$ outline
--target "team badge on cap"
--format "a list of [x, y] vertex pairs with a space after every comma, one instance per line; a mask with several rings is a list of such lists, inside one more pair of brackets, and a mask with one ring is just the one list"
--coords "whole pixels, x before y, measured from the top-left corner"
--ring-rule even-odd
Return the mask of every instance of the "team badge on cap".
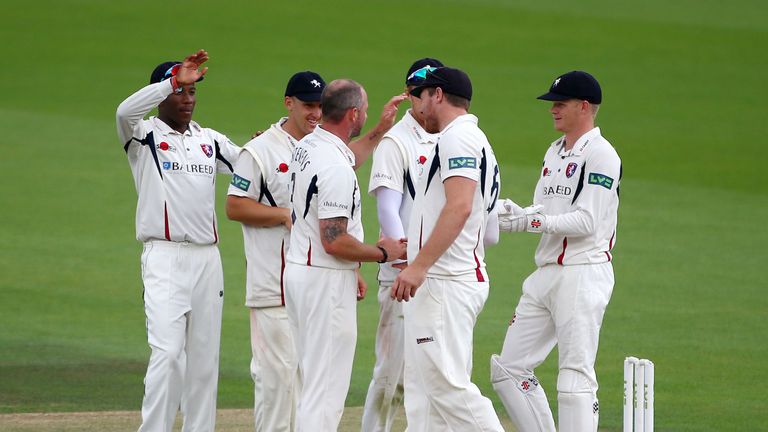
[[567, 178], [571, 178], [576, 171], [578, 164], [572, 162], [567, 165], [566, 172], [566, 176]]
[[200, 144], [200, 146], [204, 154], [209, 158], [213, 156], [213, 149], [211, 145], [209, 144]]

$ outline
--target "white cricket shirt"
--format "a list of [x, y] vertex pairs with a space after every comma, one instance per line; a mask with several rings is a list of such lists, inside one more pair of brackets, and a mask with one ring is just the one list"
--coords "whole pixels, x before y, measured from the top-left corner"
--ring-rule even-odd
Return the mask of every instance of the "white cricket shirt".
[[357, 269], [360, 263], [340, 259], [326, 253], [322, 245], [319, 226], [320, 219], [343, 217], [348, 219], [347, 232], [362, 243], [364, 236], [361, 220], [361, 199], [359, 186], [353, 169], [355, 158], [353, 153], [339, 137], [323, 129], [320, 124], [313, 132], [302, 139], [295, 148], [289, 168], [289, 172], [292, 177], [291, 193], [293, 224], [287, 261], [301, 265], [337, 269]]
[[[413, 117], [410, 108], [400, 121], [396, 124], [385, 134], [373, 153], [373, 161], [368, 190], [369, 194], [380, 187], [384, 187], [402, 193], [403, 197], [399, 210], [400, 219], [405, 233], [408, 233], [408, 224], [415, 194], [415, 186], [424, 172], [425, 164], [437, 141], [438, 134], [428, 134]], [[392, 268], [391, 263], [382, 263], [378, 277], [380, 281], [393, 281], [400, 270]]]
[[442, 131], [437, 144], [425, 164], [426, 172], [419, 180], [409, 223], [408, 238], [408, 253], [409, 261], [413, 261], [422, 245], [426, 243], [432, 232], [446, 201], [443, 182], [452, 176], [461, 176], [477, 181], [473, 201], [472, 212], [455, 241], [427, 272], [427, 277], [472, 281], [489, 281], [485, 268], [483, 239], [489, 214], [495, 205], [500, 186], [499, 171], [495, 155], [487, 138], [477, 125], [478, 121], [477, 116], [466, 114], [456, 118]]
[[541, 175], [536, 187], [533, 202], [544, 206], [542, 213], [547, 215], [547, 231], [543, 234], [535, 254], [536, 265], [540, 267], [549, 264], [569, 265], [609, 262], [612, 258], [610, 251], [616, 243], [617, 212], [619, 203], [619, 187], [622, 171], [620, 158], [609, 142], [601, 136], [600, 129], [596, 127], [580, 137], [570, 151], [564, 151], [564, 136], [552, 143], [545, 155]]
[[162, 82], [148, 85], [130, 96], [118, 106], [116, 115], [118, 135], [125, 149], [134, 179], [138, 197], [136, 216], [136, 231], [138, 240], [145, 241], [156, 239], [205, 245], [218, 243], [217, 224], [215, 212], [215, 181], [217, 172], [231, 174], [232, 168], [230, 161], [234, 161], [240, 148], [232, 143], [226, 136], [208, 128], [203, 128], [192, 120], [186, 133], [179, 133], [154, 116], [144, 121], [143, 117], [173, 92], [170, 79]]
[[[284, 117], [262, 134], [248, 142], [243, 148], [235, 165], [233, 177], [228, 190], [228, 195], [250, 198], [264, 205], [274, 207], [290, 208], [290, 202], [288, 165], [296, 142], [281, 126], [288, 118]], [[242, 224], [243, 236], [246, 261], [246, 307], [270, 307], [284, 305], [283, 273], [285, 266], [285, 256], [289, 245], [290, 231], [283, 225], [268, 227], [258, 227]], [[254, 152], [259, 162], [254, 159]]]

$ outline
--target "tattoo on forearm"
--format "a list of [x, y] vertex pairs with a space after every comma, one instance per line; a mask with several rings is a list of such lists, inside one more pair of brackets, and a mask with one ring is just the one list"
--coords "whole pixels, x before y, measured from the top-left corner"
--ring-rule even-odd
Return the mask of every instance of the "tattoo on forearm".
[[341, 217], [336, 218], [326, 219], [321, 221], [321, 233], [323, 240], [329, 243], [333, 242], [337, 238], [347, 232], [347, 218]]

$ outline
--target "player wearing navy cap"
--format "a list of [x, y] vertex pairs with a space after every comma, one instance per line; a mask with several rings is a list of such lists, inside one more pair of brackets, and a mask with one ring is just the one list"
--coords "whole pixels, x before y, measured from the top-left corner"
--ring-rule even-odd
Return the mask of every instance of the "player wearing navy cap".
[[252, 360], [250, 368], [254, 384], [255, 431], [288, 432], [292, 430], [295, 416], [295, 401], [298, 391], [298, 363], [293, 338], [285, 308], [284, 283], [285, 259], [290, 240], [291, 221], [288, 164], [297, 142], [314, 130], [321, 117], [320, 97], [326, 84], [319, 74], [311, 71], [294, 73], [287, 84], [283, 103], [289, 115], [280, 119], [266, 131], [245, 144], [235, 165], [233, 178], [229, 188], [226, 208], [229, 218], [242, 223], [246, 263], [246, 305], [250, 310]]
[[597, 431], [599, 408], [597, 397], [598, 384], [594, 368], [601, 323], [614, 286], [611, 249], [615, 246], [621, 172], [621, 159], [595, 125], [595, 117], [602, 99], [602, 91], [596, 79], [584, 71], [572, 71], [556, 78], [547, 93], [538, 98], [552, 102], [551, 110], [555, 128], [565, 134], [550, 145], [546, 153], [531, 207], [521, 208], [510, 200], [500, 200], [499, 223], [501, 231], [526, 231], [542, 234], [535, 256], [537, 270], [524, 281], [520, 300], [507, 332], [500, 357], [494, 354], [491, 360], [491, 378], [494, 386], [517, 429], [521, 431], [555, 431], [554, 420], [544, 392], [533, 372], [558, 345], [558, 430], [562, 432]]
[[477, 117], [468, 113], [472, 92], [470, 78], [461, 70], [444, 67], [426, 72], [424, 81], [409, 93], [420, 99], [417, 108], [423, 118], [425, 132], [441, 134], [436, 146], [424, 164], [425, 172], [418, 180], [408, 226], [408, 266], [397, 275], [392, 286], [391, 298], [408, 301], [404, 306], [405, 406], [409, 430], [504, 431], [490, 401], [484, 397], [471, 379], [473, 328], [489, 292], [489, 280], [484, 261], [484, 239], [488, 220], [494, 209], [500, 185], [498, 167], [493, 150], [485, 135], [477, 125]]
[[[368, 192], [376, 197], [378, 218], [382, 235], [394, 238], [404, 238], [407, 231], [408, 221], [418, 179], [424, 173], [424, 164], [437, 141], [437, 135], [428, 133], [422, 127], [423, 120], [417, 106], [419, 99], [409, 94], [412, 107], [395, 126], [386, 133], [374, 152]], [[375, 348], [376, 360], [366, 399], [362, 420], [362, 432], [390, 431], [395, 415], [403, 402], [403, 321], [402, 304], [394, 301], [390, 297], [391, 286], [404, 261], [380, 264], [378, 276], [379, 285], [378, 298], [380, 309]], [[414, 62], [407, 71], [404, 82], [408, 92], [423, 81], [427, 72], [443, 66], [441, 61], [431, 58], [423, 58]]]
[[[201, 50], [179, 62], [162, 63], [152, 72], [149, 85], [139, 90], [120, 104], [116, 114], [118, 135], [126, 152], [138, 195], [136, 218], [137, 239], [144, 244], [141, 262], [147, 335], [151, 353], [145, 379], [141, 431], [171, 431], [179, 407], [184, 417], [183, 430], [213, 431], [215, 424], [220, 332], [223, 297], [223, 276], [218, 247], [217, 222], [215, 212], [215, 181], [217, 172], [230, 174], [239, 149], [225, 136], [211, 129], [200, 127], [192, 118], [196, 100], [195, 82], [201, 80], [208, 69], [198, 70], [208, 59], [208, 53]], [[156, 106], [159, 114], [144, 120], [145, 115]]]

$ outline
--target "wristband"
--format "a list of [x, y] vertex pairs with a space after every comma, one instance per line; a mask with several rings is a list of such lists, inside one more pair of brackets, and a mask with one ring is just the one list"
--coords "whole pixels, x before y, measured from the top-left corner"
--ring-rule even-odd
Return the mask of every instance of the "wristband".
[[381, 263], [386, 263], [388, 260], [388, 255], [385, 249], [379, 246], [377, 246], [380, 251], [382, 252], [383, 256], [382, 260], [376, 262]]
[[181, 91], [183, 91], [182, 87], [179, 85], [175, 76], [172, 76], [170, 80], [171, 80], [171, 82], [172, 88], [174, 93], [181, 93]]

